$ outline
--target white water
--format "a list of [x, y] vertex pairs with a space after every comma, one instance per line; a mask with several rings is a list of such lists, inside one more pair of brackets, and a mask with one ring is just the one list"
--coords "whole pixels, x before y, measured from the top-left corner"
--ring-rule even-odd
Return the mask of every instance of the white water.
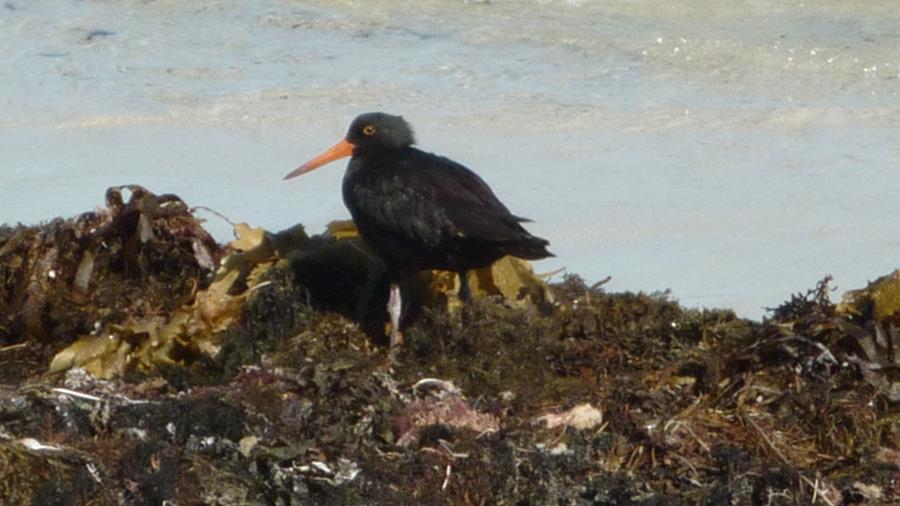
[[[480, 172], [513, 211], [536, 220], [528, 228], [550, 240], [557, 258], [538, 263], [541, 272], [564, 266], [592, 281], [611, 275], [610, 290], [671, 290], [688, 306], [729, 306], [752, 318], [831, 272], [843, 291], [898, 267], [900, 217], [900, 13], [895, 2], [838, 0], [725, 2], [700, 0], [650, 1], [329, 1], [315, 2], [7, 0], [0, 14], [0, 222], [30, 223], [99, 206], [106, 186], [138, 182], [159, 193], [179, 193], [189, 204], [210, 206], [233, 219], [276, 230], [302, 221], [314, 233], [330, 220], [348, 216], [340, 199], [341, 163], [284, 184], [281, 175], [335, 142], [356, 114], [374, 109], [402, 114], [416, 126], [421, 147], [449, 156]], [[229, 225], [210, 215], [209, 227], [222, 241], [228, 238]]]

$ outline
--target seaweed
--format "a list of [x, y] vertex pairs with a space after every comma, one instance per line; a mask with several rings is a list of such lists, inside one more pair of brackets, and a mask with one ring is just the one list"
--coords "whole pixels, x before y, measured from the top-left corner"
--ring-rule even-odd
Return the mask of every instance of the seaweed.
[[309, 236], [300, 225], [276, 234], [240, 224], [231, 245], [216, 246], [180, 200], [132, 186], [128, 202], [113, 188], [104, 210], [33, 227], [0, 227], [0, 503], [23, 504], [465, 504], [677, 505], [682, 504], [893, 504], [900, 501], [900, 416], [896, 355], [898, 272], [832, 302], [830, 278], [791, 296], [761, 322], [740, 319], [727, 309], [685, 309], [668, 293], [610, 293], [571, 274], [547, 284], [525, 264], [507, 258], [494, 268], [471, 274], [476, 300], [464, 305], [455, 298], [456, 278], [446, 273], [426, 272], [410, 282], [404, 347], [392, 351], [385, 346], [383, 268], [348, 223], [335, 223], [322, 234]]

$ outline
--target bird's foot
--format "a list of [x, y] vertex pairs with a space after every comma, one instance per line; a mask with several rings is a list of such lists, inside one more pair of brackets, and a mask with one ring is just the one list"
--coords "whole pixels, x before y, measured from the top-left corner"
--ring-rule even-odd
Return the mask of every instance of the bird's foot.
[[[390, 346], [387, 354], [386, 361], [387, 361], [386, 365], [391, 368], [400, 366], [400, 356], [403, 349], [404, 337], [402, 332], [397, 329], [396, 333], [392, 327], [389, 331], [390, 339]], [[390, 327], [389, 323], [386, 327]]]
[[395, 331], [392, 327], [390, 335], [390, 348], [393, 349], [397, 348], [403, 345], [405, 339], [403, 333], [399, 330]]
[[403, 349], [402, 347], [393, 347], [395, 348], [390, 348], [385, 358], [385, 365], [390, 371], [394, 371], [398, 369], [402, 366], [401, 357]]

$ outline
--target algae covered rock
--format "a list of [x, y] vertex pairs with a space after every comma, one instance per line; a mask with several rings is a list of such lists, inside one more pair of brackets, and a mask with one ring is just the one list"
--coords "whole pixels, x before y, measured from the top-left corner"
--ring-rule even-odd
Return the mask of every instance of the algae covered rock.
[[[216, 360], [221, 348], [224, 331], [240, 323], [246, 298], [269, 284], [267, 278], [273, 269], [288, 269], [316, 308], [338, 312], [356, 320], [378, 341], [382, 336], [386, 287], [383, 264], [360, 239], [352, 222], [332, 222], [323, 235], [309, 237], [300, 225], [275, 234], [240, 223], [234, 226], [235, 240], [222, 249], [211, 241], [183, 203], [174, 211], [161, 212], [160, 198], [143, 188], [131, 186], [132, 195], [128, 204], [121, 203], [121, 188], [108, 191], [107, 221], [114, 223], [127, 221], [122, 248], [106, 250], [87, 247], [67, 287], [82, 300], [98, 290], [113, 290], [110, 285], [96, 285], [106, 271], [102, 266], [113, 265], [118, 254], [122, 265], [147, 263], [144, 257], [173, 247], [166, 238], [191, 237], [183, 246], [190, 245], [194, 256], [179, 259], [196, 265], [201, 270], [173, 269], [181, 274], [180, 285], [191, 289], [173, 300], [171, 292], [148, 290], [139, 298], [140, 307], [126, 299], [108, 302], [114, 307], [96, 309], [116, 316], [95, 321], [89, 331], [67, 334], [65, 341], [77, 335], [76, 341], [57, 353], [50, 362], [49, 372], [56, 373], [80, 366], [97, 377], [110, 378], [132, 372], [146, 373], [158, 367], [189, 366], [199, 360]], [[475, 296], [497, 296], [520, 303], [548, 300], [549, 295], [543, 282], [534, 275], [527, 263], [507, 257], [490, 267], [469, 274]], [[414, 316], [422, 304], [458, 306], [455, 294], [459, 284], [455, 275], [434, 271], [413, 279], [410, 316]], [[3, 247], [10, 254], [22, 244], [22, 234], [12, 236]], [[87, 232], [107, 237], [95, 227]], [[20, 260], [10, 260], [8, 264], [21, 266]], [[176, 202], [176, 197], [166, 197], [163, 202]], [[86, 242], [94, 244], [101, 240], [95, 237]], [[143, 282], [140, 277], [134, 280], [138, 286]], [[168, 263], [178, 266], [175, 258]]]
[[882, 277], [870, 283], [864, 289], [852, 290], [844, 294], [842, 302], [838, 306], [838, 311], [849, 316], [864, 319], [873, 319], [882, 323], [890, 323], [900, 327], [900, 269], [890, 274]]
[[546, 285], [526, 264], [509, 258], [470, 276], [476, 300], [464, 305], [455, 300], [456, 275], [427, 271], [411, 281], [406, 345], [391, 352], [383, 345], [386, 287], [382, 266], [347, 222], [333, 222], [323, 234], [308, 235], [301, 225], [275, 233], [240, 224], [230, 245], [215, 245], [182, 201], [134, 186], [110, 189], [106, 209], [36, 227], [0, 227], [0, 482], [0, 504], [336, 504], [359, 505], [428, 504], [895, 504], [900, 502], [900, 416], [893, 334], [896, 328], [895, 273], [833, 305], [828, 278], [780, 305], [762, 323], [738, 318], [731, 311], [685, 309], [667, 293], [609, 293], [572, 275]]
[[[33, 358], [35, 347], [42, 358], [55, 347], [72, 341], [79, 336], [94, 333], [106, 326], [120, 324], [136, 316], [167, 315], [192, 297], [194, 291], [207, 285], [209, 273], [224, 253], [193, 215], [187, 205], [175, 195], [156, 195], [137, 184], [107, 189], [105, 207], [70, 219], [56, 219], [39, 226], [0, 227], [0, 344], [35, 343], [28, 346]], [[106, 352], [118, 350], [118, 346], [106, 347]]]

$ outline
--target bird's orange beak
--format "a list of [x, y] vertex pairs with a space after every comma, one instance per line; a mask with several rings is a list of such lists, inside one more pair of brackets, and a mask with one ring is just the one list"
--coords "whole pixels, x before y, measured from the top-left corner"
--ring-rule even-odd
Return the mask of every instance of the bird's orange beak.
[[339, 142], [318, 156], [300, 166], [289, 173], [283, 179], [285, 180], [293, 178], [309, 172], [330, 162], [348, 156], [352, 156], [355, 146], [344, 138]]

